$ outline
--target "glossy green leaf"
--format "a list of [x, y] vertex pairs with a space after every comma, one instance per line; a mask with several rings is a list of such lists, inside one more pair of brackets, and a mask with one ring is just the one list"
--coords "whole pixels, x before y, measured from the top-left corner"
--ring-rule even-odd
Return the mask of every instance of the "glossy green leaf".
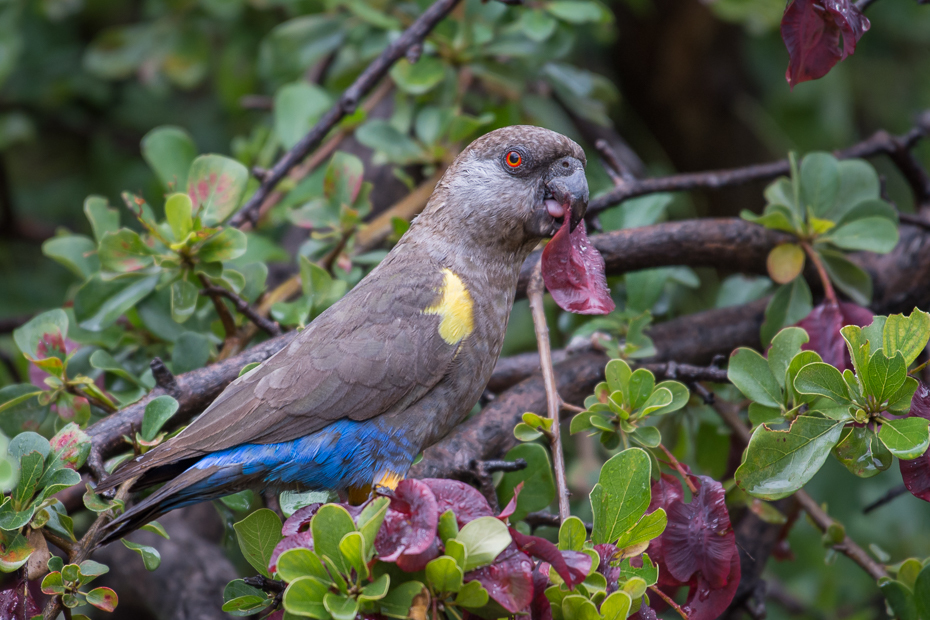
[[441, 556], [429, 562], [426, 567], [426, 575], [428, 583], [434, 592], [458, 592], [461, 588], [463, 584], [463, 571], [458, 566], [454, 559], [448, 556]]
[[358, 599], [340, 594], [328, 593], [323, 598], [324, 607], [335, 620], [354, 620], [358, 611]]
[[267, 509], [259, 509], [234, 525], [240, 548], [245, 558], [258, 572], [267, 577], [271, 576], [268, 571], [268, 567], [272, 552], [282, 536], [281, 531], [282, 524], [277, 514]]
[[420, 582], [415, 581], [411, 581], [400, 584], [392, 589], [384, 598], [379, 601], [379, 606], [381, 614], [400, 620], [407, 620], [410, 608], [415, 597], [423, 591], [424, 587]]
[[104, 611], [110, 612], [114, 611], [118, 604], [118, 599], [117, 595], [112, 589], [105, 587], [98, 587], [86, 593], [86, 598], [87, 602], [95, 607]]
[[821, 362], [814, 362], [803, 367], [799, 370], [794, 381], [794, 387], [799, 393], [823, 396], [839, 404], [849, 403], [850, 399], [846, 384], [841, 374], [834, 366]]
[[892, 358], [886, 357], [883, 350], [878, 350], [873, 353], [869, 359], [868, 369], [864, 377], [864, 382], [868, 392], [880, 403], [888, 399], [898, 391], [905, 383], [907, 376], [907, 369], [902, 355], [898, 352]]
[[142, 438], [146, 441], [152, 441], [167, 421], [172, 417], [179, 407], [179, 402], [169, 395], [163, 395], [157, 397], [146, 404], [142, 422], [141, 431]]
[[226, 220], [237, 208], [244, 192], [249, 175], [247, 169], [238, 161], [218, 155], [202, 155], [193, 161], [188, 172], [187, 193], [192, 199], [194, 216], [200, 218], [205, 227], [215, 226]]
[[917, 610], [919, 614], [922, 618], [930, 618], [930, 565], [925, 565], [916, 578], [913, 589]]
[[883, 339], [882, 347], [888, 356], [896, 351], [902, 354], [906, 366], [910, 366], [924, 349], [930, 337], [930, 314], [915, 308], [909, 317], [905, 317], [901, 314], [892, 315], [887, 317], [882, 331]]
[[102, 269], [109, 271], [123, 273], [140, 271], [153, 265], [155, 250], [139, 234], [126, 228], [104, 234], [99, 246], [98, 255]]
[[[339, 545], [345, 535], [356, 530], [355, 523], [345, 508], [334, 504], [328, 504], [321, 507], [313, 517], [311, 521], [311, 527], [314, 543], [314, 549], [321, 557], [327, 557], [337, 565], [344, 574], [348, 574], [348, 567], [343, 560]], [[277, 530], [280, 534], [280, 524]]]
[[779, 384], [772, 372], [766, 359], [756, 351], [748, 348], [739, 348], [731, 354], [727, 372], [728, 379], [748, 398], [755, 402], [768, 407], [781, 407], [784, 398]]
[[651, 496], [650, 486], [651, 462], [646, 452], [638, 448], [630, 448], [614, 456], [602, 467], [598, 482], [590, 493], [590, 498], [594, 519], [592, 538], [595, 544], [609, 543], [615, 541], [625, 532], [634, 526], [639, 520], [649, 504]]
[[810, 480], [820, 468], [839, 438], [843, 427], [842, 422], [810, 415], [801, 415], [794, 420], [788, 430], [776, 431], [761, 425], [754, 431], [741, 464], [735, 474], [736, 483], [750, 495], [768, 500], [780, 499], [794, 493]]
[[197, 251], [197, 258], [204, 262], [226, 261], [237, 258], [245, 253], [247, 246], [247, 236], [241, 231], [234, 228], [225, 228], [219, 233], [206, 240]]
[[904, 460], [914, 459], [924, 454], [930, 444], [930, 421], [924, 418], [916, 417], [907, 417], [909, 418], [886, 420], [882, 424], [877, 436], [893, 455]]
[[919, 614], [914, 596], [911, 590], [899, 581], [890, 579], [879, 584], [880, 590], [894, 613], [896, 620], [919, 620]]
[[384, 598], [388, 592], [390, 584], [390, 578], [388, 574], [383, 575], [363, 586], [358, 598], [360, 602], [371, 601], [376, 601]]
[[132, 542], [121, 538], [121, 542], [128, 548], [139, 553], [142, 558], [145, 568], [150, 571], [154, 571], [160, 565], [161, 559], [159, 551], [152, 547], [145, 545]]
[[182, 128], [171, 126], [161, 126], [150, 131], [142, 138], [141, 147], [143, 157], [156, 174], [164, 187], [176, 189], [185, 188], [187, 184], [188, 171], [197, 154], [197, 148], [189, 134]]
[[893, 460], [892, 455], [879, 439], [875, 432], [871, 428], [854, 426], [843, 430], [843, 435], [833, 451], [834, 456], [852, 473], [863, 478], [869, 478], [889, 468]]
[[623, 534], [615, 544], [620, 548], [633, 547], [649, 541], [658, 537], [663, 533], [667, 524], [667, 516], [664, 510], [660, 508], [649, 514], [644, 515], [634, 527]]
[[355, 571], [359, 575], [363, 578], [367, 579], [369, 573], [368, 569], [367, 558], [362, 557], [365, 551], [365, 544], [363, 536], [360, 532], [348, 532], [339, 543], [339, 549], [343, 558]]
[[576, 594], [568, 594], [562, 601], [562, 613], [563, 617], [571, 620], [600, 620], [600, 616], [593, 602], [584, 596]]
[[294, 548], [283, 552], [279, 557], [276, 564], [276, 571], [280, 578], [288, 582], [293, 582], [302, 577], [312, 576], [325, 583], [329, 583], [331, 580], [319, 557], [314, 551], [304, 548]]
[[77, 292], [74, 301], [74, 313], [82, 328], [92, 331], [99, 331], [112, 325], [123, 315], [153, 291], [158, 282], [158, 276], [131, 276], [103, 282], [98, 273], [87, 281]]
[[800, 351], [803, 344], [809, 342], [809, 336], [803, 329], [796, 327], [791, 327], [780, 330], [772, 340], [767, 356], [767, 362], [770, 370], [776, 381], [783, 390], [786, 386], [787, 371], [791, 362]]
[[811, 208], [816, 216], [821, 216], [834, 206], [839, 189], [840, 183], [839, 169], [837, 159], [829, 153], [815, 152], [807, 155], [801, 160], [800, 167], [802, 200], [805, 208]]
[[474, 580], [465, 584], [458, 592], [454, 600], [455, 604], [463, 607], [478, 608], [482, 607], [488, 603], [489, 597], [488, 593], [478, 580]]
[[809, 287], [804, 278], [797, 278], [789, 284], [783, 285], [777, 289], [765, 311], [765, 317], [760, 334], [765, 347], [780, 329], [795, 324], [808, 315], [812, 309], [812, 295]]
[[575, 516], [569, 516], [561, 525], [559, 530], [558, 545], [559, 549], [565, 551], [569, 550], [576, 551], [580, 551], [583, 547], [588, 534], [582, 520]]
[[464, 546], [466, 553], [464, 573], [492, 563], [499, 553], [503, 551], [510, 543], [512, 539], [506, 525], [494, 517], [487, 516], [475, 519], [464, 525], [455, 539]]
[[846, 258], [844, 254], [824, 247], [819, 247], [817, 251], [832, 283], [855, 303], [867, 307], [871, 302], [873, 291], [873, 284], [870, 275], [860, 267]]
[[520, 520], [527, 513], [546, 508], [555, 498], [555, 482], [547, 449], [538, 443], [525, 443], [516, 446], [507, 452], [504, 459], [512, 461], [522, 458], [527, 462], [527, 467], [518, 471], [505, 473], [497, 489], [500, 505], [505, 505], [513, 496], [515, 488], [522, 482], [524, 486], [517, 500], [517, 509], [511, 518], [513, 522]]
[[324, 606], [324, 598], [329, 592], [329, 586], [313, 577], [301, 577], [290, 583], [283, 594], [283, 604], [286, 611], [291, 614], [315, 618], [319, 620], [329, 620], [331, 616]]

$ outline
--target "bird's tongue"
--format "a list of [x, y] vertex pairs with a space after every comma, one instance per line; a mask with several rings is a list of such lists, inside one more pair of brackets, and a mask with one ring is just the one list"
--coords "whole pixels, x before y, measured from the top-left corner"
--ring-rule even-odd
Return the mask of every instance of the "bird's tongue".
[[587, 238], [584, 221], [580, 222], [573, 232], [569, 231], [569, 217], [566, 216], [563, 224], [543, 250], [542, 257], [542, 273], [545, 284], [553, 298], [560, 307], [571, 312], [581, 314], [607, 314], [615, 309], [615, 305], [610, 296], [606, 281], [604, 260]]

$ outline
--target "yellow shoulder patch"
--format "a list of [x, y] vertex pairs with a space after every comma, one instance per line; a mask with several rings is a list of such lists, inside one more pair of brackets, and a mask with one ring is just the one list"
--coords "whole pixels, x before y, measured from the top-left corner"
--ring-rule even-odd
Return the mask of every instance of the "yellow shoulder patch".
[[442, 270], [444, 277], [444, 282], [441, 291], [441, 298], [436, 304], [425, 309], [423, 313], [441, 316], [439, 334], [448, 344], [455, 344], [465, 339], [473, 330], [473, 301], [466, 287], [460, 278], [448, 268]]

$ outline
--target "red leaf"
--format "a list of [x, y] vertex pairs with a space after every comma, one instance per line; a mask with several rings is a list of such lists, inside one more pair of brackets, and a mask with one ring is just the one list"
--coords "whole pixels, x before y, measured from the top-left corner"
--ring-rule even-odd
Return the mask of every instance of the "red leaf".
[[484, 496], [474, 488], [462, 481], [443, 479], [424, 479], [420, 481], [428, 486], [435, 497], [439, 515], [450, 509], [455, 513], [460, 528], [474, 519], [485, 516], [492, 516], [493, 512]]
[[580, 314], [607, 314], [614, 310], [615, 306], [606, 283], [604, 259], [587, 238], [584, 221], [580, 222], [573, 232], [569, 232], [570, 218], [566, 216], [563, 225], [542, 251], [542, 273], [545, 284], [556, 303], [563, 309]]
[[471, 571], [465, 575], [464, 581], [468, 582], [477, 579], [488, 592], [490, 597], [511, 613], [517, 613], [526, 609], [534, 598], [533, 575], [533, 561], [512, 544], [499, 555], [494, 564]]
[[790, 57], [786, 78], [791, 87], [799, 83], [823, 77], [838, 62], [854, 52], [858, 39], [870, 28], [870, 23], [849, 0], [795, 0], [786, 9], [781, 24], [781, 33]]
[[919, 386], [912, 398], [910, 412], [910, 416], [919, 417], [930, 420], [930, 388], [922, 382], [919, 382]]
[[282, 527], [282, 535], [286, 537], [294, 535], [300, 532], [309, 531], [312, 518], [323, 504], [319, 503], [314, 503], [299, 509], [295, 512], [284, 523]]
[[571, 588], [584, 581], [591, 567], [591, 558], [584, 553], [571, 551], [561, 551], [551, 542], [539, 537], [523, 534], [510, 527], [510, 532], [514, 542], [520, 550], [530, 556], [549, 563], [569, 586]]
[[21, 580], [17, 580], [7, 585], [4, 589], [0, 590], [0, 619], [5, 620], [12, 620], [18, 618], [28, 618], [41, 613], [41, 609], [33, 597], [33, 593], [26, 586], [25, 582]]
[[841, 372], [847, 369], [851, 369], [852, 365], [846, 344], [840, 332], [841, 328], [846, 325], [856, 325], [862, 327], [870, 325], [874, 318], [871, 311], [851, 303], [841, 302], [839, 304], [825, 303], [815, 307], [807, 317], [796, 324], [808, 333], [810, 340], [802, 346], [802, 350], [811, 350], [817, 352], [825, 362], [838, 368]]
[[516, 510], [519, 495], [523, 488], [524, 483], [522, 480], [514, 489], [513, 495], [508, 503], [500, 513], [497, 518], [505, 522], [510, 518]]
[[[608, 543], [595, 545], [594, 549], [598, 554], [600, 560], [598, 566], [597, 571], [604, 576], [607, 582], [607, 593], [608, 595], [618, 590], [618, 583], [621, 572], [621, 567], [611, 565], [617, 557], [619, 549], [616, 545]], [[651, 549], [649, 553], [655, 553]]]
[[900, 471], [905, 485], [909, 492], [919, 499], [930, 502], [930, 450], [917, 458], [912, 460], [899, 460]]
[[375, 540], [375, 545], [382, 561], [395, 562], [401, 554], [410, 555], [417, 555], [426, 551], [436, 539], [439, 512], [436, 498], [428, 486], [421, 481], [413, 479], [402, 480], [391, 498], [391, 502], [384, 521]]
[[552, 620], [551, 604], [545, 594], [545, 590], [550, 586], [547, 574], [538, 568], [532, 573], [533, 598], [530, 608], [530, 620]]
[[433, 541], [425, 551], [417, 554], [401, 554], [396, 561], [397, 567], [406, 572], [415, 572], [423, 570], [430, 561], [440, 556], [440, 542], [438, 537], [434, 537]]
[[664, 564], [670, 574], [681, 583], [690, 581], [698, 571], [712, 588], [721, 588], [726, 585], [732, 557], [736, 555], [735, 536], [732, 530], [725, 504], [725, 493], [720, 483], [706, 476], [693, 476], [692, 480], [698, 485], [698, 491], [689, 504], [674, 502], [667, 510], [669, 523], [661, 537]]
[[740, 579], [740, 565], [739, 554], [734, 552], [730, 561], [729, 570], [725, 577], [725, 581], [721, 587], [715, 588], [699, 574], [691, 584], [686, 603], [683, 608], [691, 620], [715, 620], [722, 615], [729, 605], [735, 595]]
[[274, 549], [269, 561], [269, 572], [273, 573], [276, 572], [276, 564], [281, 554], [288, 550], [298, 548], [314, 549], [312, 534], [307, 528], [307, 530], [288, 536], [279, 541]]

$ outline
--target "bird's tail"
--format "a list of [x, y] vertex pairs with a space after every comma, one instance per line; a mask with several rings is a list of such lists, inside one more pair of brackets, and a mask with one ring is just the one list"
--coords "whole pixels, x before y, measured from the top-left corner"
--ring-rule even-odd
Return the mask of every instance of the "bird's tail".
[[222, 491], [209, 492], [210, 478], [216, 474], [215, 468], [200, 469], [192, 467], [167, 483], [140, 502], [132, 506], [121, 515], [103, 527], [104, 534], [99, 543], [102, 546], [124, 536], [166, 513], [172, 510], [222, 496], [233, 491], [225, 487]]

